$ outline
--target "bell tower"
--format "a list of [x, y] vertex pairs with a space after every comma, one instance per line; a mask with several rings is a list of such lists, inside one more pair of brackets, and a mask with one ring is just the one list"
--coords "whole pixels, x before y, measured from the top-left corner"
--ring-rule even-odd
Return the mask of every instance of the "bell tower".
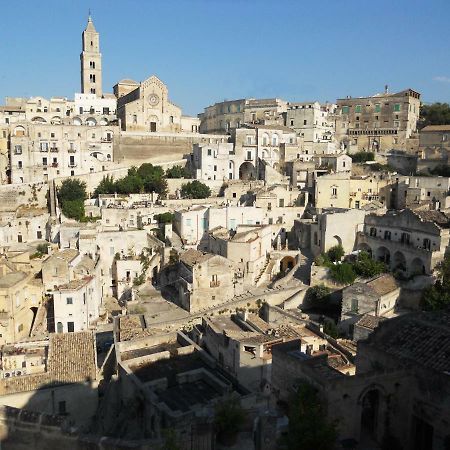
[[89, 13], [88, 22], [86, 28], [82, 34], [82, 53], [80, 54], [81, 68], [81, 92], [86, 94], [88, 93], [95, 94], [99, 97], [102, 97], [102, 77], [101, 56], [99, 42], [99, 34], [95, 28], [90, 14]]

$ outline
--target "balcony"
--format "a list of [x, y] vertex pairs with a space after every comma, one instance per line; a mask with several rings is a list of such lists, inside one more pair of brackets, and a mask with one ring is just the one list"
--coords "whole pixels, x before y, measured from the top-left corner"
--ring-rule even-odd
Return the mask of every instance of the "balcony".
[[15, 150], [14, 153], [14, 155], [21, 155], [22, 154], [22, 150]]
[[42, 152], [48, 153], [49, 149], [44, 147], [40, 147], [39, 151]]
[[69, 168], [73, 168], [77, 167], [77, 164], [75, 163], [69, 163], [68, 166]]
[[68, 153], [76, 153], [76, 149], [74, 148], [69, 148], [68, 151]]
[[56, 168], [58, 168], [58, 163], [57, 162], [53, 162], [51, 166], [51, 167]]
[[59, 151], [58, 147], [50, 147], [50, 152], [55, 153], [59, 152]]
[[210, 283], [210, 287], [219, 287], [220, 285], [220, 281], [216, 280], [217, 281], [211, 281]]
[[110, 143], [112, 142], [112, 138], [101, 138], [101, 142], [104, 143]]

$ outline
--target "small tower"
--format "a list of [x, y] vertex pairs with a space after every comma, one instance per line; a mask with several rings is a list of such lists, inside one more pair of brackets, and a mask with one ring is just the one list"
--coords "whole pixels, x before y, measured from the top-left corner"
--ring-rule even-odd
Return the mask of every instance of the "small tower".
[[81, 92], [86, 94], [88, 93], [95, 94], [100, 98], [102, 95], [102, 77], [101, 56], [99, 42], [99, 35], [94, 26], [91, 16], [89, 13], [88, 22], [86, 28], [82, 34], [82, 53], [80, 54], [81, 68]]

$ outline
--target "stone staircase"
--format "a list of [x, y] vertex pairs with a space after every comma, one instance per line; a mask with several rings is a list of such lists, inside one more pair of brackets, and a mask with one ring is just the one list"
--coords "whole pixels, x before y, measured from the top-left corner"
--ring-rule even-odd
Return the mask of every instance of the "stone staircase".
[[269, 258], [255, 280], [255, 286], [259, 286], [261, 284], [265, 281], [270, 281], [266, 279], [267, 274], [270, 274], [276, 262], [275, 260]]

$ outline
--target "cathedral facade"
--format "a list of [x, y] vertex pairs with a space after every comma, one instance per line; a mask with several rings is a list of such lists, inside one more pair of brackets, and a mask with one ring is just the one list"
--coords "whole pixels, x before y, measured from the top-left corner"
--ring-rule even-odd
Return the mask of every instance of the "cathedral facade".
[[137, 83], [132, 80], [123, 80], [114, 86], [114, 92], [117, 97], [117, 113], [121, 123], [122, 130], [126, 131], [143, 132], [162, 132], [177, 133], [182, 132], [193, 133], [197, 133], [199, 128], [199, 119], [194, 117], [183, 116], [181, 109], [169, 100], [168, 91], [167, 86], [157, 77], [153, 75], [141, 83]]

